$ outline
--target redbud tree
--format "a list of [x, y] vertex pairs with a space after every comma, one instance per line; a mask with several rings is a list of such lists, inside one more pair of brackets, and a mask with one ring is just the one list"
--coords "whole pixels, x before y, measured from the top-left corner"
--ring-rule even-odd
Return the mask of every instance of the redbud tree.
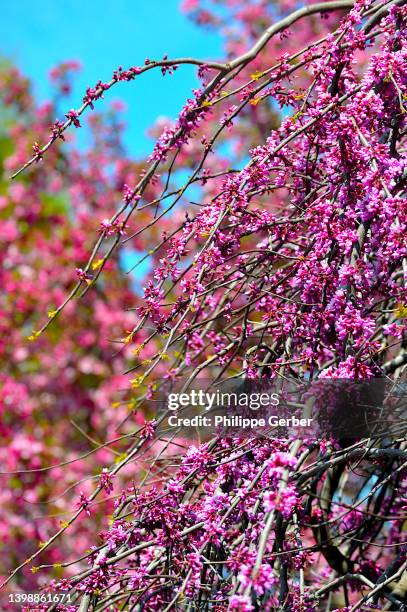
[[[185, 1], [183, 7], [203, 27], [219, 27], [225, 38], [225, 59], [215, 61], [180, 58], [146, 59], [142, 65], [116, 69], [110, 80], [88, 87], [80, 104], [54, 120], [60, 102], [37, 107], [22, 76], [12, 69], [3, 70], [3, 105], [11, 126], [4, 137], [1, 208], [2, 254], [2, 397], [2, 539], [14, 548], [2, 558], [5, 590], [17, 586], [48, 595], [64, 593], [67, 599], [27, 601], [27, 610], [239, 610], [404, 610], [406, 606], [406, 439], [402, 429], [393, 437], [354, 438], [348, 445], [330, 440], [216, 436], [202, 444], [176, 436], [163, 438], [148, 403], [162, 383], [190, 385], [201, 379], [295, 380], [299, 383], [330, 379], [402, 379], [406, 363], [406, 121], [407, 80], [406, 1], [341, 0], [320, 2], [223, 0], [219, 2]], [[156, 69], [167, 79], [188, 64], [196, 66], [199, 82], [174, 121], [152, 127], [156, 142], [148, 159], [133, 161], [124, 152], [117, 106], [109, 109], [107, 98], [117, 83], [143, 79], [143, 73]], [[137, 297], [120, 267], [120, 252], [132, 247], [152, 266]], [[68, 62], [51, 73], [60, 96], [66, 94], [76, 65]], [[86, 152], [65, 141], [86, 122], [92, 126], [93, 140]]]

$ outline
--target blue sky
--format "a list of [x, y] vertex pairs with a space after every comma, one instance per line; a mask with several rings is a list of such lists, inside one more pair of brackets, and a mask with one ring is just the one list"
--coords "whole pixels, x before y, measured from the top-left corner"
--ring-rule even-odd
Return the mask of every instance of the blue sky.
[[[107, 81], [118, 66], [126, 67], [143, 64], [146, 57], [157, 60], [167, 53], [169, 57], [193, 56], [200, 58], [223, 58], [222, 41], [218, 34], [197, 27], [179, 9], [180, 0], [42, 0], [34, 3], [30, 0], [18, 0], [4, 5], [0, 25], [0, 54], [14, 61], [32, 81], [37, 98], [42, 101], [49, 99], [51, 90], [48, 78], [49, 70], [61, 61], [69, 59], [79, 60], [84, 68], [76, 79], [73, 94], [67, 102], [67, 109], [79, 107], [86, 88], [100, 80]], [[193, 88], [198, 84], [195, 67], [182, 66], [171, 76], [162, 77], [160, 71], [147, 72], [134, 82], [118, 84], [97, 103], [97, 107], [119, 98], [126, 102], [128, 109], [124, 116], [127, 123], [125, 142], [131, 155], [141, 156], [152, 151], [152, 142], [146, 135], [146, 130], [159, 116], [175, 117]], [[123, 270], [131, 268], [143, 254], [128, 248], [120, 251]], [[134, 290], [140, 293], [140, 278], [150, 269], [147, 261], [131, 274]], [[85, 133], [81, 130], [76, 133], [80, 143], [86, 140]], [[86, 126], [86, 115], [80, 121]]]
[[[41, 101], [49, 97], [50, 88], [47, 76], [51, 67], [65, 59], [78, 59], [84, 67], [77, 80], [72, 98], [69, 102], [73, 107], [78, 107], [87, 85], [93, 85], [98, 79], [109, 80], [114, 69], [121, 65], [126, 67], [143, 63], [146, 56], [156, 60], [167, 53], [169, 57], [194, 56], [200, 58], [219, 58], [223, 56], [220, 35], [195, 26], [179, 9], [180, 0], [62, 0], [43, 0], [36, 2], [29, 0], [18, 0], [4, 5], [0, 25], [0, 53], [14, 61], [34, 82], [35, 92]], [[197, 82], [194, 67], [180, 67], [174, 76], [161, 77], [161, 73], [152, 71], [145, 74], [136, 82], [119, 84], [106, 94], [105, 101], [121, 98], [129, 106], [125, 117], [128, 124], [125, 141], [130, 152], [135, 155], [150, 152], [151, 144], [145, 132], [158, 116], [175, 116]]]

